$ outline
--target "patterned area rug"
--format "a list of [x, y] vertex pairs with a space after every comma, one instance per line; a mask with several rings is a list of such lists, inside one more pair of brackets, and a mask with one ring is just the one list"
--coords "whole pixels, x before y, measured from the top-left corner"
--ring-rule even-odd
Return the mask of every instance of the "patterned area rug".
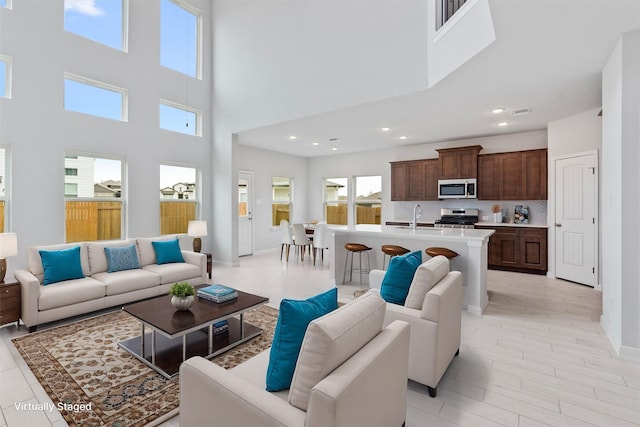
[[[118, 311], [12, 339], [14, 344], [69, 426], [137, 426], [156, 425], [177, 414], [179, 407], [179, 377], [168, 380], [118, 347], [116, 343], [140, 334], [140, 323], [122, 311]], [[271, 345], [279, 310], [266, 306], [262, 306], [244, 314], [245, 321], [264, 329], [261, 335], [233, 349], [214, 358], [212, 362], [228, 369], [256, 355]]]

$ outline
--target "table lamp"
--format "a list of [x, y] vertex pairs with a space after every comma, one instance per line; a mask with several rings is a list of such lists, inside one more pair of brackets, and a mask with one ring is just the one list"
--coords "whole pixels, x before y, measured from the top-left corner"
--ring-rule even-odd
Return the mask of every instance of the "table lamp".
[[207, 236], [207, 225], [206, 221], [198, 220], [192, 220], [194, 221], [189, 221], [188, 226], [188, 230], [187, 235], [194, 237], [193, 242], [193, 248], [194, 252], [201, 252], [201, 236]]
[[7, 268], [6, 259], [8, 257], [17, 255], [17, 238], [16, 233], [0, 233], [0, 283], [3, 283], [6, 273]]

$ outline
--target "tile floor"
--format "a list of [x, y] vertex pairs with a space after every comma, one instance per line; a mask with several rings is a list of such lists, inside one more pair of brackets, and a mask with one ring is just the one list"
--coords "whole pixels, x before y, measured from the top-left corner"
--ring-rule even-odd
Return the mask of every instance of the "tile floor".
[[[514, 427], [565, 426], [640, 426], [640, 363], [616, 357], [599, 322], [601, 311], [601, 294], [587, 287], [539, 276], [489, 271], [489, 305], [484, 315], [476, 316], [463, 312], [463, 327], [460, 354], [449, 368], [439, 386], [437, 399], [429, 398], [425, 387], [413, 382], [408, 383], [407, 427], [440, 426], [505, 426]], [[282, 298], [305, 298], [330, 288], [328, 265], [314, 267], [308, 259], [303, 263], [292, 258], [288, 264], [279, 263], [279, 251], [241, 258], [239, 269], [214, 265], [214, 281], [231, 285], [243, 290], [268, 296], [271, 304], [277, 307]], [[17, 427], [62, 426], [67, 425], [59, 414], [16, 410], [14, 402], [51, 402], [11, 343], [10, 338], [26, 333], [25, 327], [17, 329], [14, 324], [0, 328], [0, 427]], [[349, 300], [360, 285], [340, 286], [340, 300]], [[177, 417], [165, 422], [162, 427], [176, 427], [180, 424]]]

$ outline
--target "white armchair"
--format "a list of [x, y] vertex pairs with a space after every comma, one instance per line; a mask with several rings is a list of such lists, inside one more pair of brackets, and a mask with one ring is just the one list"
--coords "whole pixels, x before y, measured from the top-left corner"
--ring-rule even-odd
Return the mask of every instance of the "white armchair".
[[[449, 271], [449, 260], [443, 256], [438, 256], [428, 260], [419, 267], [414, 276], [410, 291], [404, 306], [387, 303], [385, 325], [397, 320], [402, 320], [411, 324], [409, 363], [409, 379], [426, 385], [430, 396], [435, 398], [437, 385], [454, 357], [459, 353], [461, 330], [461, 316], [463, 295], [462, 276], [459, 271]], [[381, 270], [371, 270], [369, 281], [370, 288], [379, 290], [386, 272]]]

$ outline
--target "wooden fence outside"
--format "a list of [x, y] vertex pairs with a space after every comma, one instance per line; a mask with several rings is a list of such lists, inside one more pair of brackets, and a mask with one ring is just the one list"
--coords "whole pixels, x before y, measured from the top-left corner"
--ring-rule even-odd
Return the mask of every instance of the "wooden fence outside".
[[0, 231], [2, 234], [5, 230], [5, 204], [4, 200], [1, 200], [0, 203]]
[[160, 213], [161, 235], [170, 234], [176, 234], [187, 233], [188, 229], [188, 221], [196, 219], [196, 202], [181, 202], [161, 201], [160, 206]]
[[290, 205], [288, 204], [272, 204], [272, 216], [273, 226], [279, 226], [281, 220], [286, 220], [290, 222], [290, 213], [289, 209]]
[[82, 241], [111, 240], [121, 238], [122, 202], [116, 201], [65, 201], [66, 213], [66, 239], [67, 243]]
[[[356, 205], [356, 224], [381, 224], [381, 206]], [[326, 219], [328, 224], [347, 225], [348, 221], [348, 205], [344, 204], [339, 204], [341, 205], [326, 206]]]
[[247, 216], [247, 202], [239, 202], [238, 207], [238, 216]]

